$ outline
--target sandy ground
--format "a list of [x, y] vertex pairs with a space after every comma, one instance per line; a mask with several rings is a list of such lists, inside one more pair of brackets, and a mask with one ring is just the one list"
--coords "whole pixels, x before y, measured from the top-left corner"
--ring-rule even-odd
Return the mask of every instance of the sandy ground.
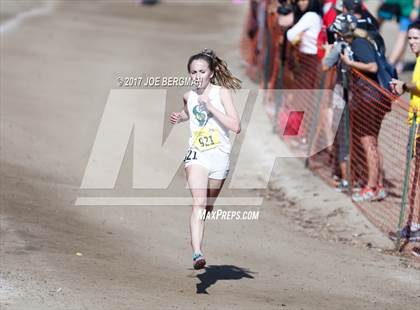
[[[406, 259], [385, 254], [393, 245], [364, 219], [347, 198], [334, 192], [304, 168], [298, 159], [277, 159], [268, 190], [244, 190], [239, 194], [247, 196], [259, 195], [266, 199], [261, 207], [240, 207], [249, 210], [261, 210], [258, 221], [212, 221], [207, 225], [205, 245], [209, 266], [204, 272], [191, 271], [188, 223], [190, 208], [186, 206], [75, 207], [75, 201], [78, 196], [107, 195], [106, 191], [84, 191], [79, 189], [110, 89], [116, 88], [116, 76], [185, 75], [185, 61], [191, 53], [210, 46], [226, 59], [234, 72], [244, 79], [245, 87], [256, 88], [244, 78], [239, 59], [238, 40], [245, 8], [217, 1], [199, 5], [190, 2], [165, 4], [150, 8], [137, 7], [132, 1], [60, 1], [43, 15], [26, 17], [1, 35], [1, 246], [0, 301], [2, 309], [384, 309], [415, 309], [420, 300], [420, 273]], [[261, 178], [258, 172], [283, 145], [271, 132], [262, 107], [249, 103], [245, 111], [253, 110], [255, 129], [247, 132], [254, 141], [254, 150], [245, 156], [250, 169], [241, 173], [244, 182]], [[130, 165], [125, 163], [119, 176], [116, 193], [139, 194], [130, 190]], [[169, 89], [166, 115], [179, 108], [182, 89]], [[168, 191], [172, 195], [186, 193], [183, 172], [180, 168]], [[144, 124], [152, 126], [155, 120], [144, 118]], [[141, 194], [160, 195], [155, 191], [142, 191]], [[226, 189], [224, 197], [238, 193]], [[165, 124], [165, 136], [172, 128]], [[238, 210], [234, 205], [224, 209]]]

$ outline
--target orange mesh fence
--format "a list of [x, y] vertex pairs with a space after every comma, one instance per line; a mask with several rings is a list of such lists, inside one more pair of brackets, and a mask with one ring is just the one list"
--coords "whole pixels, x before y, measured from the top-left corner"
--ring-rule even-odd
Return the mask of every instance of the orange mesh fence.
[[[353, 92], [349, 103], [351, 124], [350, 153], [351, 180], [355, 185], [372, 187], [381, 189], [386, 197], [379, 197], [369, 202], [356, 200], [356, 204], [367, 216], [373, 222], [386, 233], [391, 233], [395, 232], [399, 218], [402, 201], [403, 187], [407, 157], [407, 146], [409, 138], [409, 126], [407, 122], [407, 104], [397, 100], [397, 98], [354, 69], [351, 73], [351, 79]], [[407, 223], [413, 220], [419, 220], [419, 203], [415, 204], [415, 183], [418, 183], [418, 171], [413, 168], [410, 179], [411, 195], [411, 202], [405, 213], [403, 223]]]
[[[323, 74], [324, 88], [321, 95], [321, 99], [318, 103], [318, 113], [313, 125], [313, 130], [311, 138], [309, 142], [309, 153], [313, 155], [307, 159], [306, 163], [307, 167], [314, 171], [325, 181], [332, 186], [337, 186], [340, 173], [340, 161], [345, 159], [347, 154], [345, 141], [346, 137], [344, 101], [343, 96], [343, 87], [339, 85], [335, 85], [336, 77], [337, 72], [333, 69]], [[325, 144], [329, 147], [322, 148]]]
[[320, 78], [321, 77], [320, 70], [320, 65], [316, 55], [310, 55], [302, 53], [288, 41], [283, 39], [283, 49], [285, 52], [285, 62], [282, 69], [282, 77], [281, 75], [282, 82], [280, 86], [283, 89], [317, 89], [321, 87]]
[[245, 65], [249, 65], [251, 62], [252, 56], [252, 39], [249, 32], [250, 31], [250, 27], [251, 19], [252, 17], [250, 12], [248, 12], [246, 19], [242, 28], [242, 29], [239, 46], [241, 56], [245, 64]]
[[405, 214], [405, 218], [403, 223], [420, 223], [420, 138], [417, 137], [415, 141], [414, 148], [413, 147], [414, 153], [414, 157], [411, 161], [411, 166], [410, 175], [409, 179], [410, 185], [408, 193], [408, 209]]
[[[276, 67], [275, 63], [278, 59], [278, 46], [279, 36], [277, 34], [280, 30], [277, 21], [277, 15], [276, 10], [277, 6], [274, 0], [254, 1], [250, 0], [249, 3], [249, 10], [244, 24], [240, 42], [241, 55], [244, 61], [246, 68], [246, 73], [253, 81], [260, 82], [260, 86], [266, 88], [269, 81]], [[271, 83], [276, 83], [274, 78]]]
[[272, 110], [270, 114], [273, 122], [273, 112], [275, 104], [275, 89], [281, 87], [279, 80], [279, 71], [281, 67], [281, 51], [284, 44], [284, 36], [286, 28], [279, 26], [278, 21], [278, 15], [276, 11], [277, 5], [274, 6], [270, 5], [267, 10], [267, 35], [266, 42], [267, 47], [264, 66], [264, 81], [263, 85], [264, 89], [267, 89], [265, 100], [268, 108]]
[[[317, 101], [321, 99], [319, 90], [320, 84], [320, 73], [318, 60], [316, 55], [309, 55], [301, 53], [298, 49], [289, 44], [286, 50], [287, 55], [282, 72], [282, 89], [284, 89], [276, 99], [277, 110], [276, 117], [276, 132], [288, 143], [293, 147], [299, 148], [303, 150], [308, 147], [308, 142], [314, 117], [316, 117], [318, 106]], [[302, 112], [304, 113], [298, 114], [294, 112]], [[295, 134], [289, 134], [289, 130]], [[291, 110], [295, 113], [290, 115]]]
[[[340, 177], [347, 178], [341, 174], [340, 164], [349, 165], [351, 192], [352, 198], [356, 205], [367, 217], [375, 225], [388, 235], [395, 235], [402, 205], [403, 185], [406, 172], [404, 168], [407, 158], [407, 146], [409, 138], [409, 126], [407, 122], [407, 104], [403, 102], [357, 71], [353, 70], [350, 74], [349, 99], [348, 105], [349, 121], [349, 127], [346, 134], [344, 110], [338, 113], [335, 107], [337, 101], [342, 101], [343, 92], [339, 87], [335, 87], [333, 93], [325, 92], [319, 103], [319, 112], [316, 116], [315, 134], [312, 138], [312, 149], [320, 149], [331, 137], [331, 128], [338, 128], [335, 134], [334, 144], [330, 147], [322, 150], [311, 157], [309, 167], [331, 185], [338, 185], [337, 181]], [[407, 207], [403, 215], [403, 226], [420, 220], [420, 195], [418, 195], [420, 168], [420, 156], [411, 161], [411, 173], [409, 178], [408, 201]], [[370, 199], [364, 199], [362, 190], [366, 187], [374, 189], [374, 196]], [[309, 109], [304, 111], [313, 114], [313, 109]], [[347, 153], [344, 147], [349, 143]]]
[[[395, 232], [398, 224], [404, 191], [403, 184], [406, 176], [407, 148], [410, 127], [406, 121], [409, 106], [362, 74], [354, 70], [347, 74], [349, 80], [348, 105], [343, 98], [344, 88], [336, 83], [336, 76], [341, 73], [334, 70], [322, 74], [317, 56], [304, 54], [297, 48], [285, 40], [285, 29], [278, 26], [276, 13], [267, 9], [266, 14], [266, 28], [264, 28], [263, 45], [264, 51], [256, 58], [257, 73], [264, 81], [259, 85], [266, 89], [265, 103], [268, 114], [272, 120], [275, 132], [288, 144], [291, 150], [298, 150], [300, 154], [312, 155], [306, 160], [306, 166], [332, 185], [337, 187], [339, 178], [351, 181], [346, 192], [351, 195], [357, 206], [366, 216], [372, 222], [386, 234]], [[420, 137], [416, 143], [417, 157], [410, 160], [411, 165], [407, 193], [407, 207], [403, 215], [403, 226], [412, 222], [420, 222]], [[372, 199], [364, 199], [364, 187], [369, 187], [374, 190]]]
[[276, 81], [279, 67], [280, 63], [280, 59], [279, 55], [280, 51], [280, 45], [283, 37], [283, 31], [278, 24], [277, 13], [269, 6], [267, 14], [268, 14], [267, 19], [268, 39], [267, 50], [266, 73], [266, 83], [265, 88], [270, 89], [274, 89], [276, 85]]

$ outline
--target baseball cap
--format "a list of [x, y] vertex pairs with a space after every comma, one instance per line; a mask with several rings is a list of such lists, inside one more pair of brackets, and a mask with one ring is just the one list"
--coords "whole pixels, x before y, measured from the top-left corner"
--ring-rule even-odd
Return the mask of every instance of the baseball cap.
[[343, 0], [343, 7], [345, 7], [349, 12], [354, 13], [361, 13], [362, 11], [362, 0]]
[[342, 36], [347, 36], [352, 35], [357, 26], [357, 18], [353, 15], [349, 13], [344, 13], [338, 15], [335, 20], [331, 26], [331, 30], [338, 33]]

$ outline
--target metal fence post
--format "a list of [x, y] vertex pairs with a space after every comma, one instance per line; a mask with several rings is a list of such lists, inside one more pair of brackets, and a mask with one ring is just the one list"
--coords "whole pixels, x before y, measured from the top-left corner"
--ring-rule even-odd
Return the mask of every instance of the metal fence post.
[[399, 246], [401, 237], [401, 229], [404, 218], [407, 201], [408, 192], [409, 188], [411, 161], [413, 157], [413, 151], [414, 141], [416, 138], [417, 116], [417, 112], [414, 110], [413, 121], [410, 127], [409, 135], [409, 139], [407, 148], [406, 163], [404, 180], [403, 184], [403, 188], [401, 204], [400, 213], [397, 229], [397, 234], [395, 244], [395, 250], [399, 250]]
[[281, 108], [282, 102], [282, 91], [279, 91], [279, 89], [283, 89], [283, 82], [284, 68], [286, 64], [287, 50], [288, 45], [287, 36], [287, 31], [285, 31], [283, 35], [283, 40], [280, 51], [279, 52], [280, 63], [275, 87], [276, 91], [275, 100], [275, 108], [273, 128], [273, 133], [277, 133], [278, 126], [277, 118], [278, 120], [278, 114]]
[[319, 87], [319, 91], [317, 95], [317, 98], [316, 103], [317, 101], [316, 109], [311, 122], [310, 135], [308, 141], [308, 146], [307, 155], [305, 159], [305, 168], [308, 168], [310, 155], [314, 142], [316, 135], [317, 124], [318, 126], [319, 124], [319, 119], [322, 102], [324, 95], [325, 91], [324, 89], [325, 83], [325, 79], [326, 75], [322, 74]]
[[271, 35], [267, 25], [265, 27], [265, 38], [266, 42], [264, 66], [263, 75], [263, 82], [264, 90], [268, 89], [267, 88], [269, 76], [270, 69], [271, 63], [270, 65], [271, 55], [271, 46], [272, 42], [271, 39]]
[[346, 154], [347, 154], [346, 159], [346, 173], [350, 196], [352, 192], [353, 185], [351, 181], [350, 168], [351, 161], [350, 160], [350, 120], [349, 97], [349, 77], [347, 68], [343, 65], [341, 71], [342, 76], [343, 88], [343, 99], [345, 104], [342, 117], [345, 117], [345, 136], [346, 136], [345, 140]]

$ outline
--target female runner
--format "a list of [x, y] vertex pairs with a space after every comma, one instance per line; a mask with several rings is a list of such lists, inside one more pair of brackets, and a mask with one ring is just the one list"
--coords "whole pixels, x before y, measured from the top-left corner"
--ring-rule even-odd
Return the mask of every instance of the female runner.
[[192, 212], [190, 222], [191, 245], [193, 252], [193, 269], [203, 269], [206, 264], [202, 249], [205, 216], [212, 211], [214, 203], [221, 190], [229, 171], [229, 156], [231, 148], [229, 137], [229, 130], [239, 134], [241, 129], [239, 116], [234, 106], [229, 89], [240, 89], [241, 81], [233, 76], [227, 68], [226, 62], [217, 57], [213, 51], [206, 49], [202, 52], [194, 55], [188, 60], [187, 69], [195, 85], [194, 89], [187, 92], [183, 95], [184, 106], [182, 112], [173, 112], [170, 117], [170, 122], [174, 124], [189, 120], [190, 128], [189, 148], [184, 159], [187, 181], [193, 200]]

